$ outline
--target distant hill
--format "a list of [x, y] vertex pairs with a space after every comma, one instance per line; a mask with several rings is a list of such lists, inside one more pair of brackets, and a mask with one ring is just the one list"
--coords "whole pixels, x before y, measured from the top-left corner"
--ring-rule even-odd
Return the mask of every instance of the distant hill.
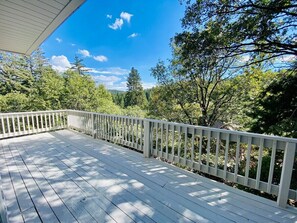
[[[119, 90], [109, 89], [107, 90], [112, 94], [124, 94], [127, 92], [125, 91]], [[144, 89], [145, 94], [147, 92], [151, 92], [152, 88], [148, 89]]]
[[107, 90], [112, 94], [124, 94], [125, 92], [126, 91], [116, 90]]
[[[124, 102], [124, 99], [126, 91], [116, 90], [111, 89], [109, 90], [108, 90], [112, 95], [114, 103], [115, 103], [120, 106], [123, 107], [124, 105], [123, 106]], [[148, 89], [145, 89], [144, 92], [147, 100], [150, 101], [151, 94], [152, 88]]]

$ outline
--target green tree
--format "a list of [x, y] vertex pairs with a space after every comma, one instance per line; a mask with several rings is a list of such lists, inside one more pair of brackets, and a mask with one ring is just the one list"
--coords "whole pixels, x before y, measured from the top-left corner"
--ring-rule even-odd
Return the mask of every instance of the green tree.
[[[235, 69], [241, 63], [240, 58], [228, 57], [229, 52], [224, 49], [224, 46], [229, 44], [229, 39], [221, 36], [221, 30], [224, 29], [224, 23], [213, 21], [207, 21], [202, 28], [195, 23], [191, 23], [184, 27], [184, 31], [175, 35], [172, 41], [173, 57], [170, 61], [169, 66], [165, 66], [164, 62], [159, 62], [152, 70], [152, 74], [157, 80], [160, 85], [165, 86], [176, 99], [178, 104], [187, 118], [187, 122], [191, 124], [197, 124], [207, 126], [213, 126], [216, 122], [225, 120], [227, 115], [226, 110], [232, 102], [235, 95], [239, 93], [237, 85], [236, 76], [240, 74], [241, 70], [239, 68]], [[192, 112], [190, 108], [192, 104], [199, 106], [200, 112]], [[190, 15], [186, 14], [184, 20]], [[199, 117], [192, 116], [199, 114]]]
[[254, 119], [251, 127], [251, 131], [285, 136], [292, 137], [297, 137], [297, 96], [296, 92], [297, 86], [297, 74], [292, 74], [286, 75], [286, 72], [282, 78], [276, 79], [263, 90], [257, 99], [252, 111], [251, 110], [250, 116]]
[[[220, 60], [220, 52], [213, 52], [206, 55], [194, 50], [190, 50], [189, 43], [184, 39], [182, 40], [178, 40], [177, 47], [174, 48], [174, 57], [171, 61], [170, 66], [166, 67], [163, 61], [160, 62], [151, 70], [153, 75], [161, 86], [165, 87], [169, 94], [173, 96], [184, 114], [187, 117], [186, 122], [192, 124], [197, 124], [207, 126], [213, 126], [218, 120], [222, 120], [226, 114], [226, 109], [230, 104], [236, 92], [237, 88], [235, 87], [237, 83], [233, 77], [237, 72], [228, 70], [233, 61], [228, 59]], [[193, 112], [193, 107], [199, 108], [199, 112]], [[189, 54], [184, 54], [184, 51], [192, 52]], [[186, 44], [188, 49], [182, 49]]]
[[41, 48], [38, 48], [37, 50], [32, 53], [30, 57], [28, 57], [27, 63], [28, 61], [30, 71], [32, 75], [36, 81], [41, 77], [44, 69], [46, 69], [50, 68], [50, 65], [49, 65], [47, 60], [44, 55], [44, 53]]
[[37, 101], [43, 101], [43, 106], [38, 109], [42, 110], [46, 110], [51, 109], [53, 110], [62, 108], [61, 102], [62, 100], [65, 87], [64, 84], [64, 78], [59, 74], [49, 67], [44, 67], [46, 68], [42, 68], [42, 74], [38, 81], [36, 82], [36, 86], [38, 90], [36, 95], [35, 100], [38, 99]]
[[22, 93], [17, 92], [15, 93], [9, 93], [5, 95], [4, 96], [0, 95], [0, 111], [3, 112], [20, 112], [30, 110], [30, 101], [26, 95]]
[[120, 103], [118, 105], [122, 108], [124, 108], [125, 104], [125, 94], [124, 94], [118, 98], [121, 99], [117, 102]]
[[146, 117], [146, 113], [143, 109], [138, 106], [128, 106], [127, 108], [123, 109], [123, 115], [127, 116], [136, 117], [142, 118]]
[[72, 64], [71, 70], [75, 71], [81, 75], [84, 75], [87, 70], [85, 65], [83, 63], [83, 59], [79, 58], [76, 54], [74, 60], [74, 62]]
[[88, 111], [95, 111], [99, 112], [106, 113], [120, 114], [121, 112], [120, 108], [113, 103], [111, 93], [107, 91], [103, 85], [96, 86], [95, 82], [90, 75], [83, 75], [83, 76], [76, 72], [69, 69], [65, 74], [65, 92], [63, 96], [62, 105], [63, 108], [79, 110]]
[[135, 68], [132, 67], [127, 80], [127, 88], [128, 88], [127, 92], [125, 96], [125, 107], [132, 106], [138, 106], [142, 108], [144, 108], [147, 104], [147, 102], [141, 82], [140, 76], [138, 72]]
[[195, 33], [206, 31], [211, 23], [213, 27], [220, 27], [217, 38], [225, 44], [221, 45], [215, 45], [214, 48], [218, 50], [222, 49], [226, 51], [225, 57], [250, 56], [257, 60], [248, 60], [246, 64], [256, 63], [274, 58], [281, 57], [285, 55], [297, 55], [296, 41], [297, 33], [297, 6], [295, 1], [287, 0], [210, 0], [197, 1], [181, 0], [187, 3], [187, 8], [182, 23], [183, 27], [187, 30], [182, 35], [186, 34], [190, 31], [192, 35], [188, 35], [189, 41], [192, 41], [197, 47], [203, 51], [208, 48], [207, 42], [203, 41], [207, 37], [200, 39], [195, 38]]
[[[188, 103], [184, 103], [182, 108], [178, 102], [179, 98], [176, 98], [171, 92], [172, 86], [170, 89], [166, 86], [157, 86], [152, 89], [150, 96], [150, 100], [148, 106], [148, 116], [152, 118], [166, 120], [174, 122], [189, 123], [188, 117], [186, 114], [190, 114], [193, 119], [200, 116], [200, 110], [198, 105], [193, 103], [192, 104]], [[188, 111], [185, 114], [184, 110]], [[195, 122], [191, 120], [192, 123]]]
[[9, 53], [0, 53], [0, 86], [1, 94], [4, 95], [9, 93], [20, 92], [18, 93], [28, 94], [33, 92], [33, 88], [34, 78], [30, 71], [28, 61], [28, 57], [26, 56]]
[[124, 108], [125, 104], [124, 102], [125, 94], [124, 92], [114, 92], [116, 93], [112, 93], [113, 100], [115, 104], [116, 104], [122, 108]]
[[152, 88], [148, 89], [146, 89], [144, 90], [147, 101], [149, 102], [151, 98], [151, 94]]
[[114, 103], [112, 98], [112, 94], [103, 86], [105, 85], [99, 85], [96, 89], [95, 95], [96, 105], [94, 111], [102, 113], [111, 114], [122, 114], [121, 108]]
[[[38, 83], [43, 74], [49, 70], [52, 72], [54, 72], [46, 62], [43, 55], [42, 51], [39, 49], [30, 56], [19, 55], [11, 53], [1, 53], [0, 68], [0, 91], [3, 96], [2, 98], [6, 104], [6, 108], [1, 108], [1, 111], [11, 111], [38, 110], [47, 108], [43, 99], [40, 94]], [[53, 90], [55, 86], [52, 86]], [[30, 103], [26, 102], [30, 101]]]
[[[274, 65], [288, 65], [292, 68], [286, 72], [291, 72], [291, 76], [296, 75], [296, 60], [297, 52], [296, 47], [297, 29], [297, 6], [295, 1], [285, 0], [246, 0], [240, 1], [226, 0], [217, 0], [195, 1], [185, 0], [187, 7], [182, 23], [184, 31], [176, 35], [173, 42], [180, 48], [179, 54], [182, 55], [182, 66], [189, 61], [194, 61], [197, 56], [202, 55], [206, 57], [213, 55], [216, 51], [220, 54], [219, 59], [233, 59], [234, 61], [226, 71], [228, 72], [235, 68], [244, 68], [249, 67], [249, 72], [245, 71], [244, 75], [234, 78], [238, 84], [236, 88], [241, 89], [240, 96], [233, 97], [232, 101], [229, 105], [226, 110], [231, 120], [242, 123], [245, 128], [252, 124], [254, 131], [272, 133], [272, 131], [265, 127], [263, 123], [266, 125], [277, 127], [276, 123], [269, 123], [268, 119], [264, 120], [269, 114], [277, 115], [276, 109], [284, 114], [279, 113], [277, 117], [283, 116], [287, 117], [286, 124], [282, 125], [281, 117], [276, 120], [282, 130], [278, 131], [279, 134], [286, 132], [290, 132], [289, 128], [296, 129], [291, 119], [286, 116], [286, 109], [282, 109], [282, 104], [275, 103], [274, 107], [264, 106], [265, 103], [271, 104], [263, 100], [267, 97], [265, 93], [270, 94], [269, 101], [278, 100], [279, 96], [288, 90], [279, 88], [279, 93], [269, 91], [261, 93], [271, 81], [269, 80], [269, 76], [274, 77], [279, 80], [279, 76], [272, 72], [263, 72], [262, 69], [268, 70], [272, 68], [271, 63]], [[291, 62], [282, 59], [285, 56], [291, 56]], [[258, 65], [257, 70], [250, 65]], [[188, 68], [196, 69], [193, 65]], [[258, 103], [253, 103], [254, 99]], [[274, 130], [274, 135], [278, 132]], [[255, 114], [247, 116], [250, 113]]]
[[95, 83], [89, 75], [81, 75], [77, 72], [70, 70], [69, 70], [64, 74], [65, 78], [65, 95], [64, 93], [62, 104], [64, 108], [79, 110], [90, 111], [96, 109], [95, 97], [96, 87]]
[[41, 50], [36, 50], [31, 57], [9, 53], [0, 53], [0, 111], [4, 112], [36, 110], [62, 109], [72, 109], [103, 112], [108, 113], [121, 114], [121, 109], [113, 103], [111, 94], [101, 85], [97, 87], [94, 81], [90, 75], [82, 75], [83, 67], [80, 60], [76, 58], [77, 72], [70, 69], [62, 76], [52, 69], [47, 63]]
[[264, 71], [258, 66], [252, 66], [251, 68], [247, 69], [240, 75], [236, 76], [237, 88], [237, 94], [233, 98], [232, 102], [225, 111], [229, 114], [228, 115], [226, 122], [236, 126], [241, 129], [247, 131], [249, 130], [251, 126], [254, 121], [252, 117], [249, 115], [255, 108], [255, 101], [259, 98], [262, 91], [264, 89], [274, 80], [275, 80], [282, 76], [282, 74], [278, 72], [268, 71]]

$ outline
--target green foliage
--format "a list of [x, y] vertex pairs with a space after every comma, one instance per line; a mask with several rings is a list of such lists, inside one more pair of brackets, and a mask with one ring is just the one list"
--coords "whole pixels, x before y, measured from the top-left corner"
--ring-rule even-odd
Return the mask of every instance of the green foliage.
[[146, 89], [144, 90], [146, 98], [148, 102], [150, 101], [151, 97], [152, 88], [150, 89]]
[[122, 114], [121, 108], [115, 104], [113, 102], [111, 93], [103, 86], [105, 85], [100, 85], [96, 88], [95, 97], [96, 102], [96, 107], [94, 110], [94, 111], [107, 114], [118, 114], [118, 115]]
[[125, 97], [125, 92], [115, 92], [117, 93], [112, 93], [112, 97], [115, 104], [116, 104], [122, 108], [126, 107], [125, 106], [125, 101], [124, 103]]
[[[171, 65], [167, 67], [165, 66], [164, 62], [159, 62], [155, 67], [151, 69], [153, 75], [165, 91], [168, 98], [173, 98], [173, 101], [164, 99], [164, 103], [169, 103], [166, 107], [178, 105], [184, 117], [182, 121], [192, 124], [196, 124], [208, 126], [213, 126], [217, 121], [222, 119], [226, 115], [225, 112], [237, 90], [236, 85], [236, 81], [233, 81], [232, 75], [233, 73], [226, 74], [225, 68], [221, 67], [217, 70], [216, 63], [211, 63], [204, 58], [189, 60], [182, 55], [179, 50], [174, 56], [176, 57], [171, 61]], [[211, 58], [216, 61], [215, 55]]]
[[[117, 90], [109, 90], [109, 92], [111, 92], [113, 100], [113, 102], [122, 108], [125, 108], [125, 98], [126, 92]], [[144, 92], [147, 102], [150, 102], [151, 94], [152, 89], [145, 89]]]
[[284, 75], [281, 79], [276, 79], [263, 90], [257, 99], [252, 111], [251, 111], [250, 115], [253, 119], [251, 130], [256, 132], [287, 136], [297, 138], [297, 96], [296, 92], [297, 86], [297, 73], [291, 73], [287, 75]]
[[152, 118], [167, 120], [169, 121], [185, 123], [189, 122], [188, 118], [183, 110], [183, 109], [187, 111], [191, 116], [194, 120], [195, 117], [199, 117], [199, 107], [195, 104], [189, 104], [191, 103], [184, 104], [183, 108], [179, 105], [178, 100], [170, 91], [167, 87], [163, 86], [158, 86], [153, 88], [150, 95], [150, 99], [148, 107], [148, 115]]
[[[73, 109], [95, 111], [106, 113], [121, 114], [121, 109], [113, 103], [111, 94], [106, 90], [104, 86], [97, 86], [91, 76], [87, 75], [82, 75], [74, 70], [69, 70], [63, 75], [59, 74], [49, 66], [43, 56], [43, 52], [39, 50], [30, 57], [8, 53], [1, 53], [0, 68], [0, 111], [5, 112], [42, 110], [63, 109]], [[77, 57], [77, 62], [82, 63]]]
[[[173, 56], [170, 62], [169, 66], [165, 66], [164, 62], [159, 62], [152, 70], [152, 74], [157, 80], [160, 85], [167, 88], [176, 100], [182, 111], [187, 118], [187, 122], [191, 124], [197, 124], [207, 126], [213, 126], [220, 122], [225, 121], [227, 115], [226, 112], [232, 103], [235, 95], [239, 93], [238, 83], [235, 77], [240, 74], [240, 69], [231, 69], [238, 66], [238, 58], [233, 58], [228, 56], [228, 51], [224, 50], [224, 46], [229, 44], [229, 38], [221, 37], [221, 32], [224, 28], [224, 23], [220, 21], [210, 21], [203, 23], [203, 26], [197, 25], [195, 22], [184, 25], [184, 31], [175, 35], [172, 41]], [[196, 13], [193, 8], [193, 15], [187, 11], [184, 20], [187, 20]], [[192, 105], [200, 111], [191, 112]], [[192, 5], [201, 3], [198, 1]], [[189, 1], [189, 6], [188, 11], [191, 5]]]
[[33, 82], [34, 82], [34, 78], [31, 72], [30, 67], [28, 63], [28, 57], [14, 54], [6, 53], [0, 53], [0, 86], [1, 94], [6, 94], [16, 92], [27, 94], [32, 92]]
[[[247, 65], [278, 57], [289, 54], [297, 56], [295, 40], [297, 36], [296, 26], [297, 14], [296, 15], [297, 8], [294, 1], [286, 0], [234, 0], [214, 0], [195, 1], [185, 0], [187, 7], [185, 15], [182, 21], [183, 27], [193, 33], [205, 33], [200, 40], [194, 35], [189, 35], [189, 41], [197, 43], [197, 47], [204, 51], [212, 48], [216, 50], [224, 50], [228, 53], [224, 56], [235, 58], [239, 56], [244, 56], [249, 55], [257, 61], [247, 60]], [[209, 38], [223, 44], [209, 46]], [[213, 30], [215, 35], [210, 37], [208, 36], [209, 30]]]
[[95, 83], [92, 78], [88, 75], [83, 75], [83, 76], [76, 72], [69, 70], [64, 74], [65, 82], [65, 91], [62, 102], [63, 106], [70, 109], [90, 111], [99, 111], [105, 113], [120, 113], [120, 108], [113, 104], [111, 94], [107, 91], [103, 85], [96, 87]]
[[125, 107], [132, 106], [138, 106], [143, 108], [146, 107], [147, 103], [147, 102], [141, 82], [140, 76], [138, 72], [135, 68], [132, 67], [132, 68], [127, 79], [127, 87], [128, 89], [126, 94], [125, 95], [125, 100], [124, 98], [125, 106]]
[[123, 115], [127, 116], [136, 117], [142, 118], [146, 117], [146, 111], [142, 110], [139, 106], [129, 106], [123, 110]]
[[0, 95], [0, 111], [5, 112], [20, 112], [25, 111], [29, 108], [30, 104], [30, 102], [27, 96], [28, 95], [26, 95], [22, 93], [9, 93], [4, 96]]
[[62, 103], [64, 108], [65, 107], [66, 107], [70, 109], [81, 110], [89, 110], [93, 107], [91, 106], [92, 100], [92, 93], [94, 96], [95, 88], [95, 84], [91, 79], [89, 76], [82, 76], [78, 73], [74, 71], [69, 70], [64, 74], [65, 82], [65, 91]]
[[86, 70], [85, 67], [85, 65], [83, 63], [83, 59], [79, 58], [76, 54], [74, 60], [74, 62], [72, 64], [71, 70], [75, 71], [76, 72], [81, 75], [84, 75]]
[[44, 69], [48, 69], [52, 68], [49, 65], [47, 60], [44, 56], [44, 52], [39, 48], [35, 51], [34, 51], [27, 61], [29, 65], [30, 71], [32, 74], [35, 80], [38, 80], [42, 75]]
[[[296, 56], [296, 11], [297, 7], [291, 1], [261, 0], [226, 1], [222, 0], [214, 1], [209, 0], [203, 1], [194, 1], [186, 0], [187, 8], [182, 23], [184, 30], [180, 33], [176, 34], [172, 41], [173, 57], [170, 61], [169, 66], [165, 66], [164, 62], [159, 62], [152, 70], [152, 74], [163, 89], [159, 89], [153, 92], [149, 108], [150, 116], [202, 125], [212, 126], [219, 122], [235, 124], [245, 130], [249, 130], [253, 123], [260, 128], [261, 124], [258, 116], [265, 112], [273, 114], [271, 117], [261, 121], [270, 126], [269, 119], [273, 119], [273, 115], [277, 117], [287, 116], [270, 122], [274, 122], [274, 130], [265, 131], [290, 136], [297, 131], [293, 115], [295, 107], [291, 105], [277, 114], [272, 109], [279, 109], [277, 105], [282, 103], [276, 100], [276, 95], [270, 96], [277, 101], [271, 108], [260, 103], [255, 104], [254, 101], [262, 100], [264, 95], [260, 92], [270, 84], [272, 79], [278, 79], [282, 76], [281, 72], [270, 72], [263, 62], [271, 59], [290, 54]], [[287, 96], [280, 99], [292, 104], [292, 99]], [[245, 66], [252, 64], [257, 65], [244, 70]], [[286, 109], [290, 115], [284, 115]], [[177, 115], [183, 112], [183, 118]], [[277, 63], [284, 62], [278, 58]], [[257, 114], [252, 117], [250, 113]], [[293, 68], [297, 63], [292, 63]], [[291, 91], [291, 95], [297, 95]]]
[[260, 97], [262, 90], [267, 86], [275, 79], [279, 78], [280, 74], [277, 72], [268, 71], [264, 72], [261, 68], [257, 67], [253, 67], [249, 69], [246, 69], [242, 75], [238, 75], [235, 79], [237, 83], [236, 88], [237, 86], [237, 93], [232, 102], [229, 106], [226, 111], [228, 115], [224, 121], [228, 123], [232, 123], [234, 124], [243, 130], [249, 130], [250, 126], [254, 119], [249, 115], [254, 109], [255, 100]]
[[40, 78], [36, 83], [37, 93], [38, 91], [38, 96], [40, 100], [44, 100], [44, 108], [40, 107], [40, 109], [44, 110], [51, 109], [53, 110], [62, 108], [61, 101], [63, 97], [64, 85], [64, 78], [60, 75], [55, 72], [50, 68], [49, 67], [45, 69], [44, 69]]

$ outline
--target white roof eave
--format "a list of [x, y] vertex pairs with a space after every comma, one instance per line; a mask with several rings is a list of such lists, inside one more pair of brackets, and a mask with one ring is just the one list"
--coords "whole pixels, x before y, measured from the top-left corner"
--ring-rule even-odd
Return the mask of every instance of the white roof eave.
[[[65, 20], [86, 1], [84, 0], [62, 0], [58, 1], [48, 0], [40, 2], [36, 1], [21, 1], [22, 5], [17, 1], [8, 1], [0, 2], [0, 18], [8, 18], [6, 19], [2, 19], [0, 23], [0, 50], [17, 53], [29, 55], [41, 45]], [[34, 11], [31, 12], [35, 15], [31, 17], [33, 21], [38, 24], [38, 13], [40, 13], [40, 18], [44, 17], [42, 10], [46, 10], [45, 6], [49, 6], [49, 13], [52, 17], [45, 22], [45, 20], [40, 19], [41, 24], [39, 28], [34, 34], [28, 32], [28, 30], [32, 30], [32, 24], [28, 24], [28, 28], [22, 19], [22, 16], [24, 16], [24, 12], [20, 10], [23, 6], [24, 11], [31, 11], [30, 6], [34, 7]], [[60, 9], [54, 8], [55, 11], [50, 11], [53, 7], [49, 3], [55, 4], [59, 3]], [[23, 20], [30, 21], [30, 14], [28, 13]], [[38, 4], [42, 4], [43, 8], [38, 12]], [[40, 27], [42, 27], [41, 31]]]

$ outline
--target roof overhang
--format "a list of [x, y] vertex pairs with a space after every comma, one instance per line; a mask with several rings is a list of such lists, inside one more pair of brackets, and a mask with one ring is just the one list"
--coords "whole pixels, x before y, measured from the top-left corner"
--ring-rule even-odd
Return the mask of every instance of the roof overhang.
[[0, 0], [0, 50], [30, 55], [33, 51], [37, 49], [42, 42], [60, 25], [80, 6], [86, 1], [84, 0]]

